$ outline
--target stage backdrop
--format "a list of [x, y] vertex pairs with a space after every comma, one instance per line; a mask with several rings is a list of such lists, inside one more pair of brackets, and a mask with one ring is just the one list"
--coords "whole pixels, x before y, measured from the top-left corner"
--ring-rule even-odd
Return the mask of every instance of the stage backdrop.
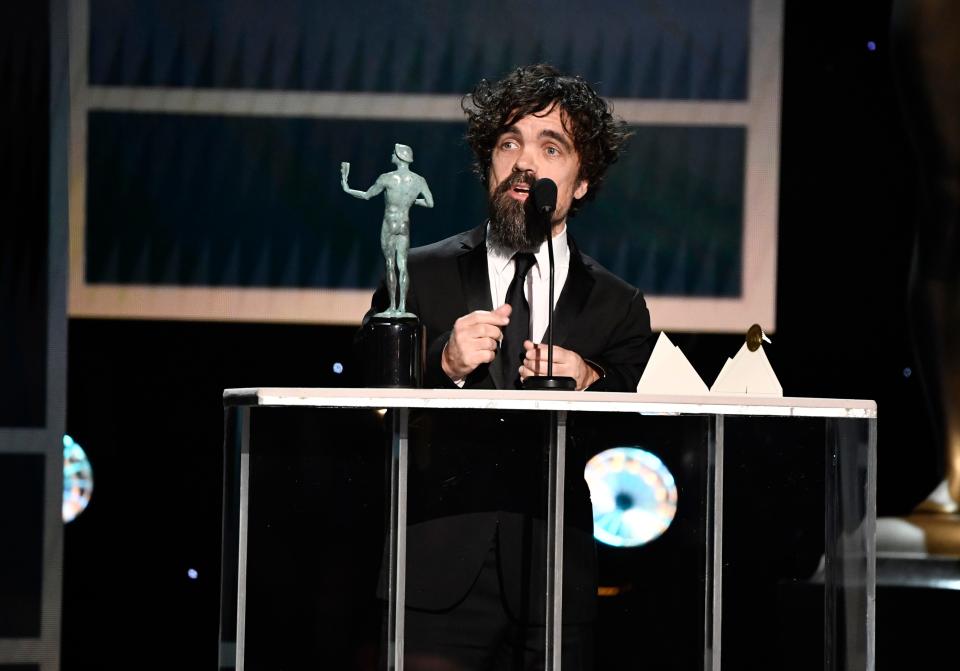
[[412, 211], [412, 244], [426, 244], [483, 222], [484, 193], [471, 168], [459, 98], [481, 78], [497, 78], [518, 65], [544, 61], [585, 76], [635, 131], [626, 155], [614, 168], [599, 197], [570, 222], [581, 249], [647, 293], [656, 329], [681, 331], [743, 331], [754, 321], [775, 329], [777, 192], [783, 1], [716, 0], [628, 3], [613, 0], [528, 2], [522, 7], [498, 0], [477, 4], [415, 0], [318, 3], [307, 0], [143, 0], [80, 0], [71, 4], [70, 313], [74, 316], [304, 322], [358, 324], [384, 266], [379, 244], [382, 197], [368, 203], [351, 198], [339, 189], [339, 162], [351, 161], [350, 186], [364, 189], [386, 170], [395, 141], [414, 147], [414, 170], [428, 179], [437, 207]]

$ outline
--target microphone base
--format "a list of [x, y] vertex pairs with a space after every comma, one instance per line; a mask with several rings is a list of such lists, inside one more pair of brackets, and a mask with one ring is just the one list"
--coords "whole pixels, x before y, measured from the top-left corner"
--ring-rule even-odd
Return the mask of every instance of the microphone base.
[[531, 376], [522, 382], [523, 389], [530, 390], [543, 390], [574, 391], [576, 388], [576, 382], [574, 378], [563, 376]]

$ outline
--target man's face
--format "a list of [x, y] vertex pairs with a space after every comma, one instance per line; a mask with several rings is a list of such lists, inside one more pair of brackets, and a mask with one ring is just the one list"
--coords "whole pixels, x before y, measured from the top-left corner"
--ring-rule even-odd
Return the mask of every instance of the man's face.
[[[588, 190], [588, 181], [578, 179], [580, 160], [575, 148], [573, 139], [564, 127], [559, 106], [555, 105], [547, 114], [529, 115], [518, 120], [500, 135], [493, 150], [488, 183], [493, 234], [506, 245], [518, 249], [539, 248], [539, 240], [531, 239], [525, 230], [515, 230], [526, 222], [527, 202], [533, 182], [541, 178], [550, 178], [556, 183], [558, 192], [556, 208], [552, 216], [554, 230], [565, 221], [574, 198], [582, 198]], [[527, 245], [516, 244], [526, 239]], [[498, 222], [500, 218], [508, 220]]]

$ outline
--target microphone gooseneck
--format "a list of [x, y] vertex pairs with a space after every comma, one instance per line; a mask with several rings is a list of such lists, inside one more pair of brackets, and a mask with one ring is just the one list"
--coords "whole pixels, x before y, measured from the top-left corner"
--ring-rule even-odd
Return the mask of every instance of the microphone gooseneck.
[[547, 376], [537, 375], [528, 377], [524, 382], [524, 388], [542, 390], [575, 390], [576, 382], [572, 377], [553, 377], [553, 345], [554, 285], [555, 266], [552, 239], [552, 214], [556, 209], [558, 192], [556, 183], [547, 177], [535, 181], [531, 189], [532, 204], [535, 215], [542, 225], [549, 255], [549, 279], [548, 322], [546, 336], [548, 347]]
[[547, 332], [548, 355], [547, 370], [547, 378], [553, 378], [553, 333], [555, 265], [552, 241], [552, 229], [551, 214], [556, 210], [557, 192], [557, 184], [550, 178], [541, 178], [534, 183], [532, 193], [536, 211], [543, 218], [548, 251], [549, 265], [548, 321]]

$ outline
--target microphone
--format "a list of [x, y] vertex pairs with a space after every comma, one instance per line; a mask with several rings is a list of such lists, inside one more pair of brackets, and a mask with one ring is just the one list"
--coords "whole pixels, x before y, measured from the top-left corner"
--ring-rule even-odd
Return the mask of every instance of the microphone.
[[[536, 180], [532, 188], [532, 195], [535, 208], [538, 213], [542, 215], [552, 214], [556, 207], [557, 195], [557, 186], [555, 182], [547, 177]], [[547, 234], [549, 237], [551, 228], [549, 218], [546, 222], [548, 227]]]
[[556, 183], [548, 178], [540, 178], [534, 184], [531, 191], [535, 211], [543, 223], [548, 250], [549, 262], [549, 291], [548, 304], [549, 308], [547, 332], [548, 353], [547, 376], [529, 376], [523, 383], [524, 389], [551, 390], [574, 390], [577, 382], [571, 377], [559, 376], [553, 377], [553, 327], [554, 305], [554, 282], [555, 266], [552, 242], [552, 214], [555, 210], [558, 192]]

